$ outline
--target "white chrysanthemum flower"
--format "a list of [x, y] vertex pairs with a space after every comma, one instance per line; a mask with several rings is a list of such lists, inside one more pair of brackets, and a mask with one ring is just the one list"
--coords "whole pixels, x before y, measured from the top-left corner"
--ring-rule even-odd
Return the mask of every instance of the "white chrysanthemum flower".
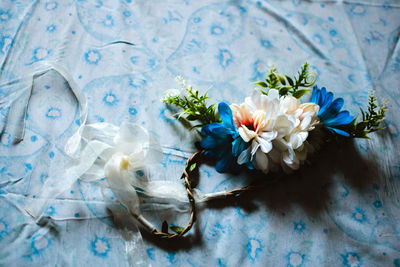
[[283, 121], [279, 125], [275, 125], [275, 128], [280, 127], [280, 135], [273, 141], [274, 148], [280, 152], [278, 153], [271, 153], [271, 155], [278, 155], [279, 153], [280, 158], [275, 157], [271, 157], [274, 162], [280, 163], [284, 171], [296, 170], [306, 158], [311, 145], [307, 143], [308, 132], [314, 129], [316, 124], [318, 123], [318, 119], [317, 115], [319, 110], [319, 106], [312, 103], [299, 104], [299, 100], [291, 96], [282, 98], [280, 111], [286, 115], [287, 121]]
[[[251, 161], [256, 168], [268, 172], [268, 159], [263, 156], [272, 150], [272, 141], [278, 134], [273, 128], [276, 118], [276, 114], [279, 110], [279, 95], [277, 90], [271, 90], [268, 96], [261, 94], [259, 91], [255, 90], [251, 97], [247, 97], [244, 103], [240, 105], [232, 104], [231, 107], [234, 120], [241, 138], [246, 142], [251, 142], [251, 145], [239, 155], [238, 164], [242, 164]], [[258, 157], [255, 156], [257, 153]]]
[[247, 97], [244, 103], [240, 105], [232, 104], [231, 107], [235, 123], [241, 137], [246, 143], [251, 142], [248, 148], [241, 153], [238, 158], [238, 164], [242, 164], [251, 162], [255, 168], [267, 173], [271, 169], [276, 169], [280, 164], [285, 171], [298, 168], [301, 162], [305, 160], [308, 150], [306, 140], [308, 136], [308, 131], [312, 130], [318, 121], [317, 114], [319, 110], [319, 106], [315, 104], [311, 103], [300, 104], [298, 99], [291, 96], [279, 97], [279, 92], [276, 90], [270, 90], [268, 96], [262, 94], [258, 91], [254, 91], [251, 97]]

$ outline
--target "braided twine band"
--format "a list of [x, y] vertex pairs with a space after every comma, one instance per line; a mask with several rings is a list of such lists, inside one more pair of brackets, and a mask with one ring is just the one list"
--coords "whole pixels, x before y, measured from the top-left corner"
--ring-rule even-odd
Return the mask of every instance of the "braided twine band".
[[181, 237], [186, 233], [192, 228], [193, 224], [196, 220], [196, 214], [195, 199], [193, 193], [193, 189], [191, 186], [189, 178], [191, 177], [189, 176], [190, 170], [190, 166], [195, 162], [203, 155], [204, 151], [204, 150], [195, 153], [187, 160], [185, 169], [183, 171], [182, 178], [184, 179], [184, 183], [189, 201], [190, 207], [190, 217], [189, 221], [187, 225], [181, 232], [177, 233], [171, 233], [155, 230], [151, 233], [154, 235], [158, 237], [173, 239], [173, 238], [177, 238]]
[[[190, 181], [191, 166], [196, 163], [199, 163], [201, 158], [206, 150], [202, 150], [195, 153], [186, 161], [186, 165], [183, 171], [182, 178], [184, 179], [184, 183], [189, 201], [190, 207], [190, 219], [186, 226], [183, 230], [178, 233], [170, 233], [162, 231], [156, 230], [158, 229], [153, 230], [152, 234], [158, 237], [172, 239], [181, 237], [191, 229], [193, 225], [196, 220], [196, 213], [195, 200], [192, 187]], [[209, 201], [211, 200], [232, 197], [236, 197], [245, 192], [253, 191], [258, 190], [270, 184], [274, 183], [278, 179], [272, 179], [266, 180], [261, 183], [247, 186], [226, 192], [214, 194], [208, 194], [205, 201]]]

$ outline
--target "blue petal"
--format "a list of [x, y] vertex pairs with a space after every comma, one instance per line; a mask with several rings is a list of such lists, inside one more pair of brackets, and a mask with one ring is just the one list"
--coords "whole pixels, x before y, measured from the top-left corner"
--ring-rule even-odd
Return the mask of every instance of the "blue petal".
[[331, 104], [323, 113], [319, 115], [320, 119], [323, 121], [330, 119], [334, 117], [338, 114], [340, 110], [343, 106], [344, 102], [343, 98], [336, 98]]
[[340, 135], [342, 135], [348, 137], [350, 136], [350, 134], [342, 130], [336, 128], [328, 127], [326, 128]]
[[348, 111], [341, 111], [337, 116], [331, 119], [324, 121], [323, 122], [324, 125], [329, 126], [347, 125], [347, 124], [351, 123], [354, 118], [354, 117], [350, 115]]
[[235, 130], [236, 128], [236, 127], [233, 120], [232, 112], [228, 104], [224, 102], [220, 102], [218, 106], [218, 110], [220, 117], [223, 122], [223, 124], [227, 127], [232, 130]]
[[320, 89], [316, 86], [313, 87], [312, 95], [310, 101], [310, 102], [314, 103], [319, 104], [318, 102], [320, 93]]
[[223, 140], [210, 136], [206, 136], [205, 138], [200, 141], [200, 146], [205, 149], [210, 149], [215, 148], [221, 145], [222, 142], [223, 144]]
[[321, 87], [323, 88], [318, 90], [317, 101], [320, 106], [324, 106], [325, 105], [324, 98], [325, 100], [326, 89], [325, 87]]
[[251, 170], [255, 169], [251, 161], [250, 161], [246, 163], [246, 167]]
[[320, 96], [320, 100], [322, 104], [325, 104], [326, 94], [327, 96], [327, 91], [325, 87], [322, 87], [321, 89]]
[[211, 133], [211, 132], [210, 128], [214, 127], [213, 125], [218, 123], [211, 123], [213, 124], [208, 124], [203, 126], [201, 130], [201, 134], [206, 135], [212, 134]]
[[225, 171], [230, 163], [231, 161], [232, 155], [229, 153], [223, 153], [225, 154], [218, 162], [217, 160], [216, 166], [216, 170], [221, 173]]
[[331, 109], [335, 112], [339, 112], [342, 107], [343, 107], [344, 103], [344, 102], [343, 98], [338, 98], [334, 100], [331, 105], [330, 108]]
[[234, 157], [238, 157], [243, 150], [245, 150], [246, 146], [247, 143], [241, 138], [239, 137], [234, 140], [232, 144], [232, 154]]
[[214, 123], [203, 126], [203, 127], [201, 131], [202, 134], [205, 135], [209, 135], [218, 136], [231, 134], [232, 132], [231, 130], [227, 128], [221, 123]]
[[325, 110], [329, 107], [332, 101], [333, 97], [333, 93], [330, 92], [326, 93], [326, 91], [325, 87], [323, 87], [321, 93], [321, 98], [320, 102], [321, 102], [320, 106], [320, 110], [318, 114], [318, 115], [323, 114]]
[[214, 150], [206, 150], [204, 154], [206, 157], [217, 158], [218, 158]]

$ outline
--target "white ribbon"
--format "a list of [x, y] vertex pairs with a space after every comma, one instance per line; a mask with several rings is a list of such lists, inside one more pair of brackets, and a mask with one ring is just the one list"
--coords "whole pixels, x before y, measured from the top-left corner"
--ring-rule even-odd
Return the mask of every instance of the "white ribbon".
[[[44, 61], [33, 65], [31, 68], [27, 69], [26, 73], [30, 73], [30, 74], [19, 79], [9, 81], [9, 80], [4, 81], [2, 76], [0, 76], [1, 85], [0, 87], [9, 89], [8, 97], [3, 100], [0, 100], [0, 108], [4, 108], [10, 103], [10, 109], [8, 113], [7, 122], [1, 132], [6, 132], [11, 133], [14, 138], [14, 143], [19, 143], [24, 139], [26, 119], [26, 115], [30, 99], [32, 95], [33, 84], [33, 80], [51, 70], [58, 72], [68, 83], [72, 92], [76, 98], [79, 105], [81, 127], [86, 123], [87, 115], [87, 103], [86, 98], [81, 89], [77, 85], [71, 75], [60, 64], [53, 62]], [[79, 129], [75, 135], [79, 133]]]
[[[86, 97], [66, 70], [55, 62], [42, 62], [33, 66], [29, 73], [33, 73], [27, 77], [13, 81], [7, 81], [6, 84], [14, 86], [7, 98], [11, 104], [8, 118], [4, 130], [15, 136], [14, 143], [19, 143], [24, 137], [26, 114], [32, 92], [34, 79], [50, 70], [56, 70], [68, 83], [79, 104], [80, 118], [80, 126], [67, 142], [65, 146], [65, 152], [70, 158], [64, 169], [57, 170], [57, 177], [52, 177], [46, 181], [34, 199], [28, 203], [25, 209], [37, 222], [45, 215], [51, 201], [55, 200], [58, 196], [69, 189], [79, 179], [88, 182], [96, 182], [105, 177], [106, 183], [103, 187], [109, 188], [117, 199], [150, 233], [156, 228], [140, 214], [141, 209], [162, 209], [166, 207], [165, 202], [146, 203], [141, 207], [137, 192], [156, 199], [173, 199], [183, 203], [188, 203], [188, 198], [182, 181], [149, 180], [147, 165], [160, 162], [162, 158], [162, 151], [160, 146], [152, 137], [147, 130], [140, 126], [125, 121], [120, 127], [107, 123], [86, 124], [87, 114], [87, 106]], [[221, 192], [203, 195], [200, 191], [194, 190], [196, 202], [207, 201], [216, 197], [223, 197], [225, 193]], [[0, 107], [6, 106], [7, 102], [1, 101]], [[106, 203], [110, 203], [103, 194]]]

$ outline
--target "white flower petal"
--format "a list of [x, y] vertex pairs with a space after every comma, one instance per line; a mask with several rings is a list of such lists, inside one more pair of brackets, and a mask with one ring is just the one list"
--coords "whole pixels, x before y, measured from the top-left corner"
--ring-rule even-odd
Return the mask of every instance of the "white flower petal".
[[294, 113], [299, 105], [299, 100], [291, 96], [287, 96], [283, 98], [280, 103], [280, 111], [283, 113], [288, 113], [286, 114]]
[[272, 131], [268, 132], [263, 132], [260, 134], [261, 138], [262, 138], [266, 140], [270, 141], [276, 138], [278, 134], [276, 131]]
[[112, 156], [110, 160], [105, 164], [104, 169], [105, 176], [108, 184], [113, 193], [121, 203], [133, 213], [138, 214], [140, 213], [139, 208], [139, 200], [135, 190], [130, 183], [129, 174], [127, 169], [123, 169], [124, 165], [125, 158], [122, 153], [117, 153]]
[[269, 153], [272, 149], [273, 146], [272, 145], [271, 141], [263, 139], [263, 138], [256, 137], [256, 139], [255, 139], [259, 144], [261, 150], [265, 153]]
[[258, 135], [254, 132], [255, 131], [250, 130], [244, 125], [242, 125], [239, 129], [239, 134], [245, 142], [249, 142], [251, 140]]
[[298, 132], [290, 136], [290, 143], [292, 148], [295, 149], [299, 148], [307, 138], [308, 136], [308, 132], [304, 131], [305, 132]]
[[292, 131], [295, 122], [292, 121], [288, 116], [284, 115], [279, 115], [281, 116], [278, 116], [275, 122], [274, 127], [275, 131], [279, 132], [278, 133], [278, 137], [282, 137], [287, 135]]
[[282, 161], [285, 165], [294, 170], [297, 170], [299, 167], [300, 163], [293, 150], [288, 150], [283, 153]]
[[255, 166], [255, 168], [260, 170], [264, 172], [264, 173], [268, 173], [269, 171], [269, 161], [267, 155], [262, 152], [261, 150], [257, 150], [253, 163]]
[[237, 160], [237, 162], [240, 166], [241, 165], [245, 163], [250, 161], [251, 155], [251, 146], [248, 147], [248, 148], [241, 152]]
[[281, 158], [282, 156], [280, 151], [274, 148], [268, 153], [269, 158], [270, 156], [271, 161], [272, 161], [279, 164], [281, 160]]
[[279, 99], [279, 91], [275, 89], [272, 89], [268, 91], [268, 96], [267, 96], [270, 100]]
[[249, 105], [253, 110], [258, 110], [261, 104], [261, 100], [262, 94], [259, 90], [254, 90], [251, 95], [250, 97], [246, 97], [245, 99], [245, 103]]
[[303, 130], [309, 129], [307, 128], [310, 126], [311, 120], [311, 116], [305, 116], [302, 121], [300, 125], [300, 129]]
[[251, 150], [251, 159], [253, 159], [256, 152], [260, 146], [260, 145], [255, 139], [252, 141]]

